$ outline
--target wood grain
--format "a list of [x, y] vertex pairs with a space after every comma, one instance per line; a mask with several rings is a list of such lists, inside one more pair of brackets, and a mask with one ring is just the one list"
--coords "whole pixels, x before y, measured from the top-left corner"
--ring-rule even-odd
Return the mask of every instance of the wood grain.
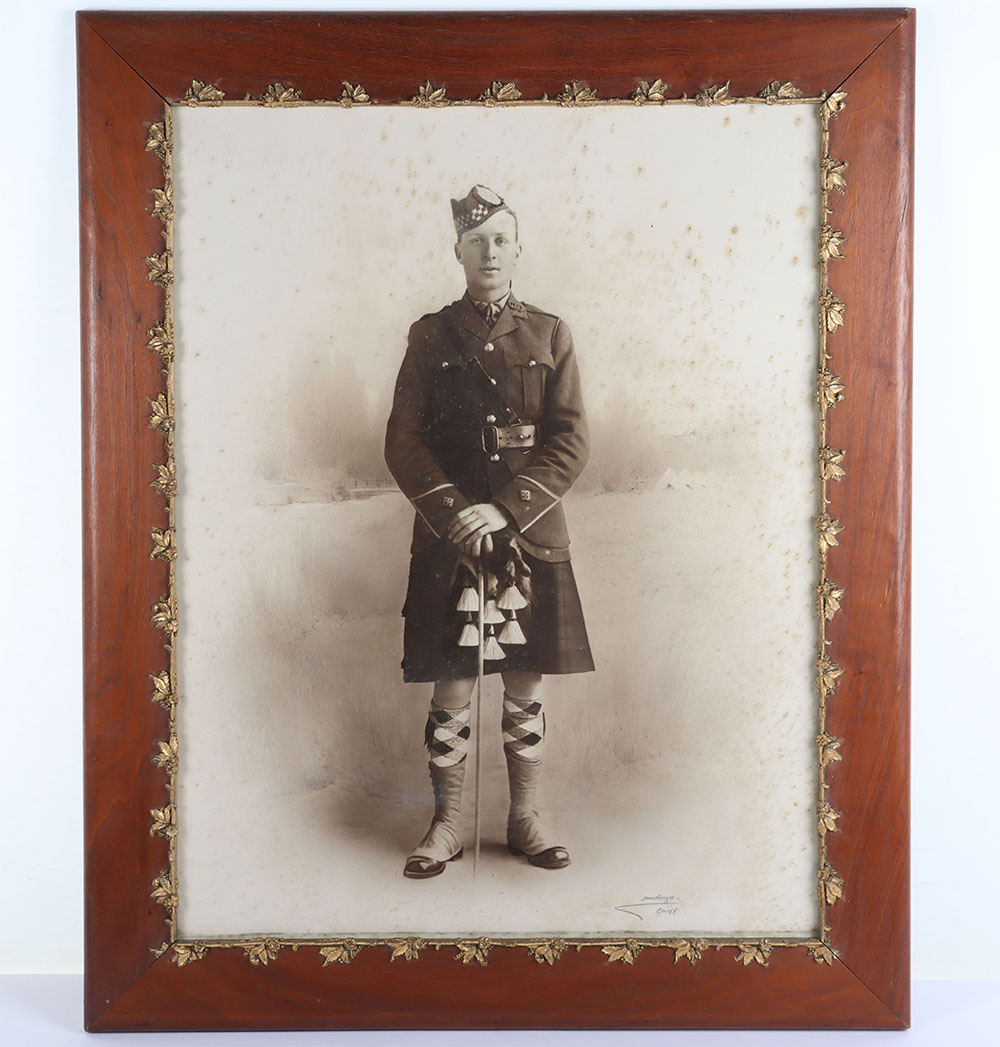
[[840, 832], [828, 838], [829, 860], [847, 884], [847, 905], [834, 907], [829, 921], [842, 958], [866, 984], [877, 985], [887, 1005], [906, 1019], [908, 991], [909, 840], [908, 836], [910, 528], [912, 221], [913, 18], [903, 23], [845, 83], [849, 105], [831, 125], [831, 154], [849, 161], [847, 194], [835, 203], [831, 223], [846, 232], [845, 258], [830, 263], [830, 285], [848, 304], [848, 324], [830, 340], [833, 370], [844, 378], [846, 400], [828, 414], [829, 445], [848, 449], [843, 482], [830, 485], [830, 514], [846, 523], [840, 546], [829, 551], [828, 575], [847, 589], [844, 611], [827, 629], [832, 652], [845, 672], [828, 711], [828, 730], [844, 739], [844, 775], [837, 764], [831, 772], [833, 806], [841, 811]]
[[155, 741], [168, 735], [166, 714], [150, 700], [149, 673], [165, 665], [162, 634], [150, 626], [152, 606], [167, 590], [167, 565], [149, 559], [151, 527], [164, 525], [163, 499], [148, 486], [155, 477], [152, 463], [164, 460], [163, 438], [148, 427], [149, 402], [163, 387], [157, 356], [145, 349], [147, 327], [162, 315], [162, 292], [146, 279], [145, 256], [163, 250], [159, 221], [152, 220], [150, 188], [163, 182], [159, 158], [143, 149], [148, 124], [162, 118], [163, 102], [84, 22], [78, 25], [81, 211], [84, 533], [85, 844], [86, 848], [85, 925], [87, 1015], [103, 1012], [153, 960], [146, 946], [164, 938], [163, 911], [150, 900], [150, 882], [167, 863], [166, 841], [148, 837], [149, 809], [167, 803], [162, 774], [151, 762]]
[[240, 950], [218, 950], [183, 970], [163, 959], [136, 982], [115, 1007], [91, 1027], [93, 1031], [168, 1028], [194, 1030], [313, 1028], [397, 1029], [604, 1028], [899, 1028], [899, 1019], [842, 964], [821, 968], [801, 949], [772, 953], [769, 966], [744, 968], [728, 953], [707, 953], [697, 965], [673, 962], [671, 949], [649, 950], [639, 955], [634, 967], [609, 962], [597, 950], [569, 951], [552, 967], [536, 964], [523, 950], [492, 950], [487, 967], [456, 963], [453, 950], [425, 951], [417, 961], [389, 961], [389, 949], [364, 951], [348, 966], [322, 967], [315, 950], [284, 951], [266, 968], [250, 966]]
[[[913, 16], [905, 10], [880, 11], [550, 15], [261, 15], [80, 13], [78, 18], [84, 403], [86, 826], [86, 1020], [93, 1030], [471, 1027], [847, 1027], [900, 1028], [908, 1022], [908, 774], [910, 289]], [[163, 316], [162, 292], [146, 279], [144, 256], [162, 250], [159, 222], [150, 217], [150, 190], [163, 182], [159, 159], [144, 149], [146, 130], [195, 78], [216, 84], [231, 97], [258, 96], [275, 80], [299, 89], [305, 98], [338, 98], [342, 80], [363, 84], [381, 102], [410, 98], [427, 78], [454, 97], [475, 97], [493, 80], [515, 80], [526, 97], [553, 96], [569, 80], [586, 78], [602, 97], [627, 97], [639, 78], [668, 80], [671, 96], [730, 80], [733, 94], [754, 94], [772, 79], [791, 80], [810, 95], [846, 86], [850, 104], [831, 126], [832, 154], [850, 161], [848, 195], [834, 198], [833, 224], [847, 233], [846, 258], [831, 265], [830, 284], [847, 306], [848, 326], [831, 339], [832, 369], [846, 380], [847, 398], [829, 414], [829, 443], [848, 450], [846, 479], [831, 487], [831, 511], [847, 528], [830, 557], [830, 576], [848, 590], [844, 613], [830, 624], [831, 650], [846, 672], [830, 705], [830, 731], [843, 739], [844, 761], [829, 772], [843, 832], [829, 836], [830, 862], [846, 881], [846, 898], [829, 912], [837, 962], [818, 966], [804, 949], [774, 950], [768, 967], [743, 968], [729, 952], [709, 952], [693, 967], [666, 949], [642, 951], [633, 967], [608, 961], [597, 949], [567, 952], [554, 967], [536, 964], [523, 950], [493, 949], [487, 967], [455, 963], [454, 949], [426, 950], [417, 962], [389, 961], [388, 949], [363, 951], [350, 966], [323, 967], [315, 948], [284, 949], [267, 968], [251, 966], [239, 949], [218, 950], [182, 969], [150, 952], [168, 937], [161, 908], [149, 898], [153, 878], [167, 865], [166, 842], [148, 835], [149, 809], [167, 803], [163, 773], [151, 761], [156, 741], [167, 734], [167, 715], [150, 700], [149, 673], [167, 667], [162, 634], [150, 625], [151, 606], [167, 590], [166, 566], [150, 557], [149, 530], [164, 523], [163, 499], [149, 487], [155, 462], [164, 461], [163, 437], [148, 428], [148, 402], [162, 387], [159, 358], [145, 348], [146, 330]]]
[[409, 99], [426, 79], [446, 86], [451, 97], [476, 97], [493, 80], [515, 80], [526, 97], [554, 96], [568, 80], [585, 78], [606, 97], [628, 97], [639, 78], [668, 80], [675, 95], [730, 80], [733, 94], [754, 94], [775, 77], [792, 81], [809, 94], [833, 89], [855, 70], [903, 18], [903, 11], [887, 9], [832, 12], [733, 12], [654, 14], [469, 14], [355, 15], [263, 14], [250, 18], [240, 14], [90, 14], [87, 21], [166, 99], [177, 102], [193, 79], [210, 80], [230, 97], [257, 96], [274, 80], [301, 90], [306, 98], [338, 98], [342, 79], [362, 84], [381, 102]]

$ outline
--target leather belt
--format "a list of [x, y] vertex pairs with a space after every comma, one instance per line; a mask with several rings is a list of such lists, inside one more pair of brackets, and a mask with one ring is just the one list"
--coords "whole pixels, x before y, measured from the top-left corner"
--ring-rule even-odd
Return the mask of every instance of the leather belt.
[[488, 425], [478, 429], [449, 429], [439, 430], [433, 434], [433, 443], [439, 447], [461, 447], [473, 451], [482, 451], [489, 455], [495, 454], [502, 449], [529, 449], [536, 446], [538, 439], [538, 427], [534, 424], [519, 424], [507, 426]]
[[498, 450], [511, 448], [528, 449], [535, 446], [537, 434], [537, 426], [533, 424], [523, 424], [501, 427], [493, 425], [483, 427], [480, 434], [481, 449], [488, 454], [495, 454]]

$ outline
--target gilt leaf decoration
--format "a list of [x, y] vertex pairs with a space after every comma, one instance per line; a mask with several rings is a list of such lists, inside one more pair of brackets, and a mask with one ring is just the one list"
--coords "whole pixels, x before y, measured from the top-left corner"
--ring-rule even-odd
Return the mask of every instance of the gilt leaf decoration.
[[846, 239], [842, 232], [831, 227], [829, 223], [824, 222], [820, 227], [819, 248], [821, 261], [825, 263], [832, 259], [844, 257], [841, 251], [841, 247]]
[[701, 959], [704, 951], [709, 947], [708, 941], [703, 939], [685, 939], [668, 943], [674, 947], [674, 963], [686, 958], [692, 966]]
[[843, 161], [831, 156], [824, 156], [821, 161], [821, 168], [822, 188], [827, 191], [836, 191], [842, 195], [848, 186], [843, 173], [849, 165], [847, 161]]
[[174, 353], [173, 341], [164, 324], [156, 324], [148, 330], [149, 340], [146, 347], [155, 352], [167, 360], [173, 359]]
[[504, 104], [521, 99], [522, 95], [513, 82], [493, 81], [490, 86], [478, 99], [488, 105]]
[[842, 740], [824, 732], [817, 737], [817, 742], [821, 766], [826, 767], [833, 763], [842, 761], [842, 757], [839, 751]]
[[178, 742], [175, 736], [166, 741], [158, 741], [158, 753], [153, 756], [153, 762], [170, 773], [176, 773], [178, 765]]
[[558, 938], [543, 942], [537, 945], [529, 947], [530, 954], [538, 964], [554, 965], [559, 958], [568, 947], [566, 942]]
[[660, 103], [665, 102], [669, 84], [658, 78], [651, 82], [642, 79], [633, 91], [632, 100], [639, 104], [648, 103]]
[[170, 412], [165, 394], [160, 393], [155, 399], [150, 400], [151, 414], [149, 421], [149, 426], [166, 434], [173, 429], [174, 420]]
[[823, 368], [818, 372], [817, 391], [817, 397], [820, 404], [828, 408], [832, 407], [839, 403], [843, 398], [845, 388], [840, 377], [834, 374], [828, 368]]
[[158, 464], [154, 466], [157, 472], [157, 479], [151, 482], [150, 486], [164, 496], [174, 496], [177, 492], [176, 468], [174, 461], [171, 460], [164, 464]]
[[847, 91], [835, 91], [827, 97], [823, 104], [827, 112], [832, 116], [836, 116], [843, 109], [847, 95]]
[[154, 605], [151, 620], [156, 627], [171, 635], [176, 634], [178, 627], [176, 602], [173, 596], [164, 596]]
[[714, 85], [704, 88], [695, 94], [694, 99], [697, 104], [703, 106], [734, 104], [735, 100], [729, 93], [730, 81], [720, 85]]
[[261, 100], [265, 106], [279, 106], [292, 104], [301, 100], [301, 91], [285, 85], [280, 82], [276, 82], [267, 86]]
[[455, 959], [460, 961], [464, 964], [477, 963], [482, 966], [486, 966], [489, 953], [493, 946], [492, 942], [486, 938], [470, 941], [461, 941], [456, 943], [457, 953]]
[[244, 946], [244, 953], [254, 967], [258, 965], [266, 966], [277, 957], [281, 947], [277, 940], [270, 938], [265, 938], [253, 941]]
[[834, 952], [824, 943], [818, 942], [807, 946], [809, 952], [817, 964], [826, 964], [832, 966], [834, 958]]
[[843, 674], [843, 669], [827, 655], [823, 653], [817, 661], [819, 685], [825, 697], [829, 697], [834, 693], [837, 679]]
[[152, 559], [157, 558], [169, 561], [176, 557], [176, 548], [174, 542], [174, 532], [170, 529], [152, 529], [151, 534], [151, 539], [153, 543], [153, 548], [148, 558]]
[[182, 967], [191, 962], [203, 959], [209, 950], [203, 942], [195, 942], [193, 943], [174, 943], [173, 948], [172, 960], [178, 967]]
[[838, 828], [837, 821], [839, 814], [828, 802], [822, 801], [817, 804], [818, 831], [820, 835], [824, 835], [828, 832], [836, 832]]
[[770, 81], [757, 96], [771, 106], [781, 100], [788, 100], [801, 98], [803, 93], [792, 82]]
[[556, 101], [563, 106], [571, 106], [583, 104], [597, 100], [597, 93], [584, 81], [574, 80], [569, 83], [564, 84], [563, 90], [556, 97]]
[[177, 906], [177, 896], [175, 887], [168, 871], [164, 869], [152, 882], [153, 890], [150, 897], [167, 910], [171, 915]]
[[843, 879], [835, 873], [829, 863], [824, 863], [818, 874], [821, 889], [827, 905], [833, 905], [839, 899], [843, 898]]
[[149, 836], [160, 835], [168, 839], [177, 836], [177, 828], [173, 804], [160, 808], [149, 809], [153, 822], [148, 831]]
[[745, 966], [755, 963], [766, 967], [773, 947], [767, 939], [758, 942], [748, 941], [742, 941], [738, 943], [739, 952], [735, 960]]
[[825, 579], [817, 588], [819, 606], [825, 620], [832, 620], [841, 607], [841, 602], [845, 594], [845, 590], [829, 579]]
[[443, 106], [449, 104], [446, 95], [446, 86], [435, 88], [428, 79], [424, 84], [419, 87], [416, 95], [412, 97], [411, 102], [415, 105], [422, 107]]
[[820, 295], [819, 304], [824, 326], [828, 333], [833, 333], [844, 324], [845, 307], [843, 302], [826, 287]]
[[182, 96], [180, 101], [191, 106], [200, 103], [219, 104], [226, 96], [223, 91], [214, 85], [197, 80], [193, 80]]
[[418, 938], [393, 939], [388, 943], [391, 950], [390, 963], [399, 957], [408, 961], [417, 959], [420, 953], [428, 944], [422, 939]]
[[165, 251], [161, 253], [147, 256], [145, 260], [148, 268], [147, 279], [161, 287], [167, 287], [173, 283], [173, 274], [171, 268], [170, 253]]
[[150, 678], [153, 683], [153, 693], [150, 700], [157, 702], [167, 710], [176, 703], [177, 697], [171, 687], [168, 670], [155, 675], [150, 674]]
[[353, 939], [347, 939], [329, 946], [323, 947], [319, 951], [324, 960], [323, 967], [333, 963], [345, 965], [350, 963], [360, 952], [363, 947], [360, 943]]
[[370, 102], [370, 96], [361, 84], [352, 85], [349, 81], [342, 81], [343, 89], [339, 100], [342, 105], [347, 106], [358, 104], [365, 104]]
[[165, 122], [154, 122], [150, 126], [145, 147], [146, 150], [154, 152], [162, 158], [166, 158], [168, 147], [165, 126]]
[[641, 951], [643, 947], [639, 942], [633, 939], [629, 939], [621, 943], [611, 943], [602, 947], [602, 952], [608, 956], [608, 962], [622, 962], [628, 965], [633, 965], [637, 956]]
[[842, 479], [846, 471], [840, 466], [846, 454], [844, 450], [824, 446], [820, 450], [820, 460], [821, 474], [824, 479], [838, 481]]
[[153, 193], [154, 203], [152, 215], [166, 221], [173, 215], [172, 189], [172, 185], [168, 183], [164, 188], [153, 188]]
[[833, 518], [827, 513], [823, 513], [818, 519], [819, 544], [822, 552], [826, 552], [828, 548], [838, 545], [837, 535], [843, 531], [844, 527], [839, 520]]

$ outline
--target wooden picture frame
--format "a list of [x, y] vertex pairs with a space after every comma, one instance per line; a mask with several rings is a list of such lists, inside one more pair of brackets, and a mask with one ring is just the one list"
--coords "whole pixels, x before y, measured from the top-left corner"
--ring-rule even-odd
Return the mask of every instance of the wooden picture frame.
[[[898, 10], [655, 14], [78, 14], [83, 352], [84, 387], [86, 1024], [92, 1031], [316, 1028], [905, 1028], [909, 1019], [908, 938], [909, 457], [914, 13]], [[172, 522], [164, 516], [176, 483], [167, 466], [171, 424], [168, 333], [162, 326], [171, 257], [164, 252], [165, 105], [211, 104], [220, 97], [284, 104], [317, 99], [365, 104], [475, 99], [512, 82], [523, 99], [633, 99], [638, 104], [697, 98], [703, 104], [775, 100], [794, 90], [826, 108], [827, 148], [820, 255], [829, 266], [828, 298], [820, 301], [822, 328], [833, 338], [820, 372], [826, 517], [820, 524], [825, 579], [837, 581], [821, 599], [821, 937], [783, 949], [784, 942], [662, 943], [609, 942], [602, 948], [560, 949], [553, 955], [463, 942], [460, 949], [415, 949], [404, 940], [386, 950], [320, 943], [242, 942], [221, 949], [175, 940], [176, 886], [169, 869], [174, 833]], [[823, 598], [849, 592], [849, 614], [823, 615]]]

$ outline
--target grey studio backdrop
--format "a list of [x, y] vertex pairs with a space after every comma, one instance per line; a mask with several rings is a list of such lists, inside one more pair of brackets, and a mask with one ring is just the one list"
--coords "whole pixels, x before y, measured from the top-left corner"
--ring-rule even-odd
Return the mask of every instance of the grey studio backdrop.
[[[180, 656], [180, 932], [186, 936], [259, 933], [314, 934], [804, 934], [815, 933], [815, 516], [818, 511], [816, 374], [818, 120], [815, 105], [723, 107], [250, 109], [175, 109], [175, 262]], [[394, 488], [381, 456], [383, 430], [409, 324], [463, 293], [448, 200], [480, 181], [500, 191], [518, 212], [524, 252], [513, 289], [520, 298], [563, 317], [575, 337], [592, 431], [592, 461], [566, 503], [577, 573], [598, 672], [547, 681], [548, 752], [542, 805], [575, 863], [556, 875], [506, 855], [499, 679], [488, 683], [484, 705], [483, 856], [476, 879], [464, 861], [433, 882], [404, 881], [401, 863], [430, 820], [430, 792], [421, 740], [430, 687], [402, 684], [399, 666], [411, 507]], [[631, 903], [662, 895], [671, 905], [628, 911]]]

